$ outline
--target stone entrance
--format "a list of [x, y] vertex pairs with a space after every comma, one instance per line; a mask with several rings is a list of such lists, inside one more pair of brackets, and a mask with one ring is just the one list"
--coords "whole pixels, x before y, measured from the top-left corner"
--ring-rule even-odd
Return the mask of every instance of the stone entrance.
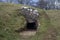
[[33, 22], [31, 23], [27, 22], [26, 24], [26, 28], [30, 30], [37, 30], [38, 25], [36, 24], [39, 22]]
[[22, 15], [24, 16], [26, 20], [26, 24], [24, 28], [20, 28], [20, 29], [16, 31], [20, 33], [20, 35], [24, 35], [22, 36], [26, 35], [25, 36], [29, 35], [27, 36], [31, 35], [29, 36], [34, 35], [35, 35], [37, 31], [38, 23], [38, 21], [37, 21], [39, 17], [39, 12], [35, 9], [26, 7], [22, 7], [20, 10]]

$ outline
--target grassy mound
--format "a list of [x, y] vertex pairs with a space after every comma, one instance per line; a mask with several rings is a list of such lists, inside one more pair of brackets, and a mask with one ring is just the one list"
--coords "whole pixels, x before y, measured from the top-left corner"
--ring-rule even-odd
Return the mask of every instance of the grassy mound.
[[[39, 26], [37, 34], [35, 36], [27, 39], [22, 39], [21, 36], [19, 35], [20, 34], [15, 32], [16, 29], [17, 29], [24, 26], [25, 25], [25, 20], [24, 17], [19, 12], [17, 9], [19, 9], [22, 5], [19, 5], [19, 4], [16, 5], [16, 4], [4, 4], [4, 3], [2, 3], [0, 4], [0, 40], [55, 40], [56, 36], [55, 35], [56, 35], [56, 31], [55, 31], [55, 28], [52, 26], [52, 22], [51, 22], [49, 17], [50, 17], [50, 14], [48, 14], [48, 13], [50, 13], [50, 11], [47, 11], [47, 13], [43, 10], [37, 8], [38, 11], [40, 12], [40, 18], [39, 18], [39, 22], [41, 25]], [[49, 17], [48, 16], [49, 15]], [[55, 33], [53, 34], [53, 33]], [[52, 38], [50, 39], [50, 38]], [[48, 15], [47, 14], [48, 14]], [[52, 18], [53, 19], [53, 18]], [[53, 35], [53, 36], [52, 36]]]

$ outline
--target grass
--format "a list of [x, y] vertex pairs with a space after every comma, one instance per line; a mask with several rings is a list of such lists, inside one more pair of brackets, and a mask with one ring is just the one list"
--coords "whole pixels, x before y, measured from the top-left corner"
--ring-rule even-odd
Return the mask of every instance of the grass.
[[25, 24], [25, 18], [19, 13], [18, 9], [22, 6], [24, 5], [16, 4], [10, 4], [0, 3], [0, 40], [60, 40], [60, 28], [59, 30], [60, 26], [59, 24], [60, 22], [60, 11], [58, 10], [44, 10], [36, 8], [39, 12], [40, 13], [39, 22], [41, 24], [38, 28], [38, 32], [37, 33], [34, 37], [31, 37], [27, 39], [20, 38], [22, 37], [18, 34], [20, 33], [16, 33], [15, 30], [24, 26]]
[[50, 18], [52, 26], [53, 24], [55, 29], [56, 27], [57, 33], [57, 40], [60, 40], [60, 10], [53, 10], [55, 11], [51, 10], [47, 10], [47, 13]]

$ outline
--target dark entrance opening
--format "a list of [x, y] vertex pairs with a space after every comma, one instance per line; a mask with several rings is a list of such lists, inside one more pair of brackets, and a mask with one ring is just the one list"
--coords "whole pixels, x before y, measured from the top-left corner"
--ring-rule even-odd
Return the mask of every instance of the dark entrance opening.
[[38, 26], [36, 22], [28, 23], [27, 21], [26, 28], [29, 30], [37, 30], [37, 26]]
[[20, 28], [17, 30], [14, 31], [18, 32], [29, 31], [29, 30], [33, 31], [32, 30], [36, 31], [38, 26], [37, 22], [33, 22], [31, 23], [27, 22], [25, 27], [24, 28]]

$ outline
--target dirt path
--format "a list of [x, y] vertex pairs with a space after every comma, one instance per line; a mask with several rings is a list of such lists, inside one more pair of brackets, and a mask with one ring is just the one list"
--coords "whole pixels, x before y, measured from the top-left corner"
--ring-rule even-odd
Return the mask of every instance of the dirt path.
[[32, 36], [36, 35], [36, 31], [24, 31], [19, 34], [24, 38], [28, 38]]

